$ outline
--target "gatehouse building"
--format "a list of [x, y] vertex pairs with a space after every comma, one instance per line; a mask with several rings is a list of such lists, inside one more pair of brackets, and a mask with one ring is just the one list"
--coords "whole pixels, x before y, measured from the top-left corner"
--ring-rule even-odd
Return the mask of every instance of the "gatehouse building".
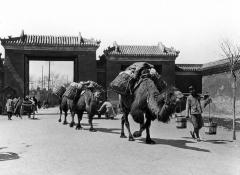
[[91, 80], [96, 81], [96, 51], [100, 45], [100, 41], [97, 41], [93, 39], [87, 39], [82, 37], [80, 32], [78, 36], [62, 36], [40, 35], [28, 35], [23, 32], [20, 37], [10, 37], [6, 39], [4, 38], [0, 39], [2, 45], [5, 51], [4, 66], [4, 70], [3, 87], [13, 87], [17, 92], [17, 96], [23, 96], [29, 93], [29, 61], [33, 60], [42, 61], [74, 61], [74, 81], [87, 80]]
[[114, 42], [112, 46], [105, 49], [97, 60], [96, 50], [100, 47], [100, 41], [92, 39], [83, 38], [80, 33], [76, 36], [63, 36], [41, 35], [30, 35], [22, 33], [19, 37], [0, 38], [0, 40], [5, 52], [4, 64], [0, 63], [0, 86], [1, 90], [9, 87], [13, 88], [13, 92], [16, 92], [16, 96], [23, 96], [29, 93], [29, 61], [33, 60], [44, 61], [73, 61], [74, 65], [74, 82], [90, 80], [96, 81], [105, 88], [107, 93], [106, 96], [113, 101], [118, 101], [118, 95], [115, 93], [109, 90], [109, 83], [123, 70], [134, 62], [147, 62], [154, 65], [156, 70], [169, 85], [173, 85], [180, 89], [183, 93], [187, 93], [189, 85], [194, 85], [200, 94], [202, 91], [202, 80], [209, 76], [223, 71], [227, 71], [227, 65], [226, 61], [221, 61], [204, 64], [177, 64], [175, 63], [180, 53], [176, 48], [166, 46], [160, 42], [150, 46], [126, 45], [120, 45]]

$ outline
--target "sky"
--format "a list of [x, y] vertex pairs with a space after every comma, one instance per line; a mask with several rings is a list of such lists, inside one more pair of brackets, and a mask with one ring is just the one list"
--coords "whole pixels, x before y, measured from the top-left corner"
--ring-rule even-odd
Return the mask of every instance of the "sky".
[[[115, 41], [119, 44], [128, 45], [156, 45], [161, 42], [168, 47], [173, 47], [181, 52], [175, 63], [205, 63], [221, 59], [221, 51], [219, 45], [223, 39], [228, 39], [236, 43], [240, 43], [240, 13], [239, 8], [240, 4], [240, 0], [120, 0], [69, 0], [65, 1], [57, 0], [14, 0], [0, 0], [1, 7], [0, 14], [0, 37], [2, 38], [10, 35], [18, 37], [23, 29], [26, 34], [53, 35], [76, 35], [80, 32], [83, 37], [101, 40], [101, 44], [96, 55], [101, 55], [103, 50], [109, 46]], [[4, 52], [1, 47], [0, 52]]]
[[[30, 84], [29, 85], [31, 90], [32, 86], [33, 88], [42, 87], [42, 86], [47, 89], [47, 81], [49, 74], [49, 61], [31, 61], [29, 62], [29, 66]], [[74, 64], [73, 61], [51, 61], [50, 64], [50, 78], [52, 83], [53, 79], [52, 77], [58, 76], [58, 78], [54, 80], [55, 84], [61, 83], [66, 82], [64, 83], [73, 82], [73, 68]], [[43, 77], [46, 77], [46, 83], [44, 84], [42, 84], [43, 80]], [[40, 79], [40, 83], [39, 81]]]

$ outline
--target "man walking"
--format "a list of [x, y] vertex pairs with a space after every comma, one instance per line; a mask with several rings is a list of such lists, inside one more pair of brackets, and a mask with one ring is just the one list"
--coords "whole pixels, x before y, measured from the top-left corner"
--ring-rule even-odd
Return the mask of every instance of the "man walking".
[[201, 141], [199, 136], [199, 132], [200, 130], [203, 126], [202, 111], [201, 103], [200, 102], [200, 98], [201, 98], [196, 92], [195, 88], [192, 86], [190, 86], [189, 89], [190, 94], [187, 98], [186, 107], [186, 115], [188, 119], [190, 115], [190, 118], [193, 125], [194, 130], [192, 131], [190, 131], [190, 133], [193, 139], [196, 139], [197, 137], [197, 141]]
[[98, 113], [100, 113], [101, 115], [102, 111], [105, 111], [105, 115], [107, 119], [111, 118], [109, 119], [114, 119], [114, 118], [116, 115], [112, 105], [110, 102], [111, 101], [106, 100], [102, 105], [98, 111]]
[[9, 96], [6, 103], [6, 109], [8, 117], [8, 120], [13, 120], [11, 119], [12, 117], [13, 112], [14, 108], [13, 110], [14, 106], [13, 101], [11, 96]]

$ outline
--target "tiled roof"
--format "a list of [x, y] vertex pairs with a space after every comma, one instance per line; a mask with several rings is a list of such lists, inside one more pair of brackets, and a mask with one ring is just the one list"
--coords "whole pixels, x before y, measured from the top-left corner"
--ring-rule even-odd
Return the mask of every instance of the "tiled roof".
[[176, 71], [182, 71], [186, 72], [191, 71], [201, 71], [202, 65], [203, 64], [177, 64], [175, 65], [176, 67], [175, 66]]
[[[227, 72], [231, 71], [230, 70], [229, 60], [227, 59], [221, 59], [223, 60], [219, 60], [212, 62], [208, 62], [210, 63], [203, 64], [202, 68], [201, 68], [203, 75], [208, 75], [220, 73]], [[240, 60], [239, 60], [235, 67], [235, 70], [240, 70]]]
[[70, 47], [74, 46], [74, 47], [78, 46], [79, 47], [90, 46], [95, 47], [99, 47], [100, 43], [100, 41], [97, 41], [93, 39], [90, 39], [82, 38], [81, 35], [77, 36], [62, 36], [42, 35], [27, 35], [23, 34], [19, 37], [10, 37], [6, 39], [1, 39], [1, 43], [4, 47], [4, 45], [23, 46], [63, 46]]
[[208, 62], [210, 63], [203, 64], [202, 68], [203, 70], [206, 69], [212, 68], [216, 67], [225, 66], [229, 63], [229, 60], [227, 59], [220, 59], [222, 60], [218, 60], [213, 62]]
[[168, 48], [161, 44], [162, 45], [152, 46], [146, 46], [128, 45], [120, 45], [114, 44], [114, 46], [112, 47], [107, 47], [109, 48], [104, 51], [105, 56], [106, 55], [125, 56], [146, 56], [151, 57], [164, 56], [168, 56], [177, 57], [179, 53], [179, 51], [177, 51], [173, 48]]

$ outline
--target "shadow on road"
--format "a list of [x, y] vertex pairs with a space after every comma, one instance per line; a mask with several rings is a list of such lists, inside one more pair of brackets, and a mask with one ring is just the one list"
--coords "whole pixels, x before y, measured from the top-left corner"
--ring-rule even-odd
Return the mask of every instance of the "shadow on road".
[[59, 115], [59, 113], [37, 113], [34, 115]]
[[[213, 121], [217, 123], [217, 125], [226, 129], [231, 130], [232, 130], [233, 124], [232, 125], [233, 121], [233, 120], [229, 118], [224, 118], [212, 117]], [[235, 125], [236, 123], [235, 127], [236, 131], [240, 131], [240, 123], [236, 122]], [[203, 117], [204, 121], [204, 122], [208, 122], [208, 117]], [[238, 118], [237, 117], [236, 121], [239, 121], [240, 119]]]
[[107, 133], [115, 134], [119, 134], [120, 136], [120, 132], [117, 132], [122, 129], [116, 128], [97, 128], [96, 127], [97, 131]]
[[207, 142], [215, 144], [226, 144], [230, 142], [234, 142], [230, 140], [204, 140], [204, 142]]
[[31, 120], [41, 120], [38, 118], [28, 118]]
[[[188, 146], [185, 144], [190, 143], [197, 143], [195, 142], [185, 140], [181, 140], [165, 139], [153, 138], [153, 139], [156, 143], [157, 144], [167, 145], [179, 148], [192, 150], [197, 151], [206, 152], [210, 152], [209, 150], [205, 149], [203, 149], [195, 147]], [[139, 138], [140, 143], [144, 143], [145, 145], [145, 139], [141, 138], [140, 140]]]
[[[216, 140], [202, 140], [202, 142], [206, 142], [214, 144], [226, 144], [234, 141], [228, 140], [220, 140], [214, 139]], [[193, 139], [190, 137], [183, 137], [181, 138], [188, 139]]]
[[100, 118], [97, 117], [92, 119], [97, 120], [120, 120], [116, 118], [113, 119], [111, 119], [104, 117], [102, 117]]
[[[64, 125], [63, 122], [58, 122], [58, 123], [63, 125], [70, 126], [68, 125], [72, 122], [67, 121], [66, 125], [65, 123]], [[81, 126], [89, 126], [89, 124], [87, 123], [81, 123]], [[99, 124], [97, 123], [93, 123], [93, 126], [97, 126]], [[76, 121], [73, 126], [74, 127], [75, 125], [76, 127], [78, 123]]]
[[4, 161], [18, 159], [20, 158], [18, 154], [11, 152], [4, 152], [0, 153], [0, 161]]

